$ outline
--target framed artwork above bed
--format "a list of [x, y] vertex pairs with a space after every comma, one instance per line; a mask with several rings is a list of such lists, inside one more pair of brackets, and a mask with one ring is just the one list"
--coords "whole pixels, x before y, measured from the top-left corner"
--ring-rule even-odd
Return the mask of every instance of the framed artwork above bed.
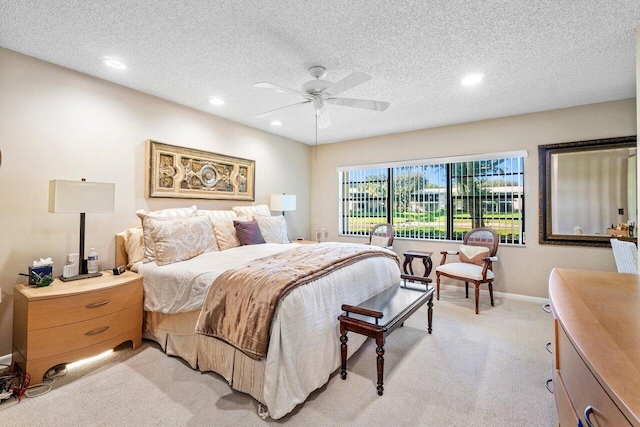
[[147, 197], [217, 199], [255, 201], [255, 161], [194, 149], [170, 145], [147, 139], [147, 165], [146, 169]]

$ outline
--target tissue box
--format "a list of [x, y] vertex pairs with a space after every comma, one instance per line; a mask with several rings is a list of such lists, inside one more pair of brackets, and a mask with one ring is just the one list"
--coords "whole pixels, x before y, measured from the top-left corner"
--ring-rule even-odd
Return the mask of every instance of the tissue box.
[[48, 286], [53, 280], [52, 266], [46, 266], [42, 267], [29, 267], [29, 284], [34, 286], [41, 287]]

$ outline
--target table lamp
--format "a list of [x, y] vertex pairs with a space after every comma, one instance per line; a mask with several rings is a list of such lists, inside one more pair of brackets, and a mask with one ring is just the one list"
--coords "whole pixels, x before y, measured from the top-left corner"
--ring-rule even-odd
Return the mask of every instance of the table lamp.
[[80, 274], [87, 274], [87, 267], [84, 259], [85, 237], [85, 213], [113, 213], [115, 202], [115, 184], [111, 183], [87, 182], [83, 177], [82, 181], [56, 180], [49, 181], [49, 206], [48, 211], [54, 213], [80, 213], [79, 268], [80, 266]]
[[296, 211], [296, 195], [282, 193], [284, 194], [272, 194], [271, 196], [270, 211], [281, 211], [284, 217], [285, 211]]

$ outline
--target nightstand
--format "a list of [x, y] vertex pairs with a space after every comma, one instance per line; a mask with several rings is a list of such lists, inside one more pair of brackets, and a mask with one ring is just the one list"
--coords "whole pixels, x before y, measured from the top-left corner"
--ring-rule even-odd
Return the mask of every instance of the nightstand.
[[127, 341], [132, 341], [133, 350], [141, 345], [143, 308], [142, 304], [143, 298], [142, 276], [129, 271], [117, 276], [108, 271], [104, 271], [103, 276], [79, 281], [63, 282], [57, 279], [48, 287], [36, 288], [25, 284], [15, 285], [13, 320], [13, 361], [18, 364], [23, 371], [31, 375], [31, 384], [39, 384], [47, 370], [59, 364], [68, 363], [99, 354]]
[[305, 244], [316, 244], [319, 243], [314, 240], [294, 240], [290, 242], [292, 243]]

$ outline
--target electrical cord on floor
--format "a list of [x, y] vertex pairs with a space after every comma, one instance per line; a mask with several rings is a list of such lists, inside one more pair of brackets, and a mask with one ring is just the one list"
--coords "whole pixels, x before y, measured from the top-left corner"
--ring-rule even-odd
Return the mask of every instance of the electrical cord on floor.
[[41, 396], [51, 391], [53, 383], [54, 383], [56, 378], [63, 377], [68, 373], [66, 366], [59, 367], [61, 368], [55, 367], [48, 371], [40, 384], [38, 384], [28, 387], [25, 393], [25, 396], [30, 398], [37, 397]]

